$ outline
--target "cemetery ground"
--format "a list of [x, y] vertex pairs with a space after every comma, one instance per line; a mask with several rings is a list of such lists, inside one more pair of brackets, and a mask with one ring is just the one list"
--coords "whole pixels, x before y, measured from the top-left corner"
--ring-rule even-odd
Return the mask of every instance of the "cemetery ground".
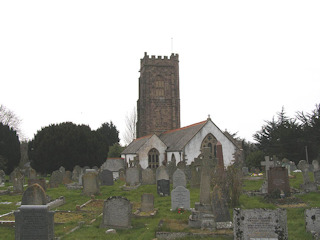
[[[156, 231], [165, 232], [189, 232], [200, 233], [207, 232], [196, 229], [192, 229], [188, 228], [188, 218], [191, 211], [170, 211], [171, 203], [171, 196], [161, 197], [157, 195], [157, 190], [155, 185], [143, 185], [134, 190], [129, 191], [125, 191], [120, 188], [126, 183], [117, 180], [113, 186], [100, 186], [100, 194], [91, 201], [91, 197], [81, 195], [82, 190], [69, 190], [62, 184], [57, 188], [48, 188], [46, 193], [51, 199], [55, 199], [61, 196], [65, 196], [65, 204], [52, 210], [56, 211], [54, 217], [55, 224], [54, 229], [55, 237], [62, 239], [154, 239]], [[283, 199], [267, 199], [262, 196], [252, 194], [258, 191], [264, 180], [253, 178], [250, 180], [246, 178], [243, 182], [243, 192], [240, 198], [240, 209], [247, 209], [260, 208], [275, 209], [280, 207], [287, 209], [287, 219], [289, 239], [296, 240], [305, 240], [312, 239], [312, 235], [305, 230], [305, 223], [304, 210], [313, 207], [320, 207], [320, 193], [294, 194], [291, 197]], [[142, 193], [150, 193], [154, 195], [154, 205], [157, 210], [156, 215], [151, 217], [132, 217], [131, 229], [116, 230], [116, 233], [106, 234], [106, 228], [100, 228], [100, 224], [102, 220], [103, 201], [111, 196], [122, 196], [127, 198], [133, 205], [132, 214], [140, 207]], [[16, 204], [21, 201], [22, 194], [6, 194], [0, 196], [0, 216], [20, 208]], [[4, 223], [0, 225], [0, 239], [14, 239], [15, 232], [13, 223]], [[290, 178], [290, 187], [298, 190], [303, 181], [301, 173], [293, 173], [294, 178]], [[191, 207], [194, 208], [194, 203], [199, 201], [199, 189], [190, 187], [188, 183], [187, 187], [190, 191], [190, 197]], [[213, 238], [215, 239], [233, 239], [232, 231], [226, 230]], [[13, 221], [15, 215], [11, 214], [6, 216], [0, 217], [0, 221]], [[5, 186], [0, 188], [0, 190], [6, 190], [11, 184], [6, 182]], [[233, 215], [233, 209], [230, 208], [230, 214]], [[212, 237], [206, 237], [200, 239], [212, 239]], [[194, 239], [191, 236], [182, 239]]]

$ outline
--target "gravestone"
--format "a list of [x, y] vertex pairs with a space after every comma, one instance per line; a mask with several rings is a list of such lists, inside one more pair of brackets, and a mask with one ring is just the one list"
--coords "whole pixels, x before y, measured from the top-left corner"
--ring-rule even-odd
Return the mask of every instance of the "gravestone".
[[300, 160], [298, 166], [298, 168], [302, 171], [303, 179], [303, 184], [300, 185], [301, 189], [306, 192], [313, 192], [317, 191], [317, 185], [313, 182], [311, 182], [309, 175], [309, 164], [304, 160]]
[[277, 197], [281, 197], [280, 196], [280, 192], [282, 191], [284, 192], [286, 197], [290, 196], [290, 189], [288, 173], [287, 169], [284, 167], [272, 167], [268, 172], [268, 194], [270, 195], [279, 194]]
[[198, 166], [196, 166], [195, 162], [192, 162], [189, 168], [191, 173], [190, 186], [192, 188], [199, 188], [200, 186], [200, 180], [201, 178], [200, 173], [201, 175], [200, 167]]
[[82, 171], [81, 167], [77, 165], [73, 168], [72, 176], [72, 180], [75, 182], [79, 182], [79, 177]]
[[212, 207], [213, 213], [215, 217], [215, 221], [218, 222], [230, 222], [231, 220], [231, 219], [228, 207], [227, 201], [224, 197], [224, 195], [222, 191], [220, 186], [216, 185], [213, 189], [212, 198]]
[[125, 181], [125, 170], [124, 169], [120, 169], [119, 172], [119, 180], [121, 181]]
[[263, 161], [261, 162], [261, 166], [264, 166], [265, 168], [266, 175], [268, 178], [268, 172], [270, 169], [270, 168], [275, 166], [276, 165], [274, 161], [270, 161], [270, 157], [269, 156], [265, 156], [265, 161]]
[[292, 175], [291, 174], [291, 172], [290, 161], [288, 159], [284, 158], [281, 162], [282, 162], [282, 167], [285, 167], [286, 168], [288, 172], [288, 176]]
[[188, 226], [194, 228], [208, 229], [212, 231], [216, 229], [216, 223], [214, 214], [212, 210], [212, 205], [210, 198], [210, 191], [211, 187], [210, 185], [212, 173], [215, 173], [215, 168], [217, 164], [217, 159], [213, 158], [209, 148], [204, 148], [199, 156], [195, 160], [195, 166], [201, 166], [200, 194], [200, 202], [195, 202], [195, 208], [192, 212], [192, 215], [189, 216]]
[[26, 240], [30, 239], [35, 240], [54, 240], [54, 211], [49, 211], [48, 206], [44, 205], [22, 205], [19, 209], [14, 212], [15, 218], [15, 240]]
[[143, 169], [142, 172], [142, 185], [152, 185], [156, 183], [156, 180], [155, 175], [153, 170], [149, 168], [145, 169]]
[[148, 193], [144, 193], [141, 197], [141, 206], [140, 211], [143, 212], [149, 212], [154, 210], [154, 198], [153, 194]]
[[63, 173], [58, 170], [56, 170], [52, 172], [49, 182], [49, 187], [52, 188], [56, 188], [60, 186], [58, 185], [62, 183], [63, 176]]
[[63, 176], [62, 183], [64, 184], [68, 184], [72, 182], [72, 173], [69, 171], [65, 171], [64, 175]]
[[17, 174], [19, 176], [22, 174], [23, 175], [21, 172], [19, 167], [15, 168], [10, 174], [10, 178], [9, 176], [10, 182], [13, 182], [13, 179], [16, 178]]
[[312, 163], [313, 167], [313, 171], [319, 171], [320, 170], [319, 163], [317, 160], [313, 160]]
[[315, 183], [318, 185], [320, 185], [320, 170], [315, 171], [313, 172], [314, 176]]
[[274, 210], [266, 209], [247, 209], [243, 210], [236, 208], [233, 212], [234, 234], [234, 239], [241, 240], [257, 239], [288, 240], [287, 219], [286, 209], [278, 209]]
[[29, 186], [23, 194], [22, 198], [21, 205], [45, 205], [47, 204], [47, 200], [45, 192], [43, 188], [38, 184], [34, 184], [30, 186]]
[[170, 194], [170, 184], [169, 175], [165, 166], [159, 166], [156, 171], [157, 187], [157, 193], [161, 196], [169, 196]]
[[64, 176], [66, 170], [65, 169], [62, 165], [59, 169], [59, 171], [63, 173]]
[[13, 180], [13, 192], [18, 193], [22, 193], [24, 189], [23, 186], [24, 180], [24, 176], [19, 172], [18, 171], [15, 175], [15, 178]]
[[37, 174], [35, 169], [31, 168], [30, 167], [29, 174], [29, 179], [37, 179]]
[[172, 190], [171, 193], [171, 208], [172, 210], [176, 210], [178, 208], [182, 208], [186, 210], [190, 210], [190, 191], [186, 188], [183, 186], [178, 186]]
[[90, 172], [90, 171], [86, 173], [82, 176], [83, 189], [82, 194], [87, 196], [96, 195], [100, 193], [100, 190], [98, 180], [98, 176], [97, 172], [94, 171]]
[[135, 186], [140, 184], [140, 173], [138, 168], [136, 167], [131, 167], [126, 170], [126, 185], [129, 186]]
[[182, 170], [178, 169], [174, 172], [173, 177], [173, 189], [177, 187], [177, 186], [181, 186], [186, 187], [186, 178], [185, 174]]
[[0, 185], [4, 184], [5, 182], [5, 173], [1, 168], [0, 173]]
[[174, 157], [168, 164], [168, 167], [167, 167], [170, 181], [172, 184], [173, 180], [173, 175], [177, 168], [176, 164], [176, 160]]
[[290, 163], [290, 171], [292, 172], [298, 169], [297, 168], [297, 167], [295, 163], [291, 161], [290, 161], [289, 165]]
[[47, 187], [46, 180], [43, 178], [39, 179], [28, 179], [28, 186], [30, 186], [34, 184], [39, 184], [46, 192]]
[[131, 219], [132, 209], [130, 201], [124, 197], [114, 196], [115, 197], [110, 197], [106, 200], [104, 201], [103, 214], [103, 218], [100, 227], [103, 228], [131, 228]]
[[248, 167], [242, 167], [242, 173], [244, 176], [249, 175], [249, 172]]
[[306, 230], [311, 233], [314, 234], [320, 234], [320, 208], [312, 208], [310, 209], [306, 209], [305, 212], [305, 216]]
[[99, 175], [101, 185], [108, 186], [112, 186], [114, 184], [113, 179], [113, 173], [111, 171], [107, 170], [102, 170]]

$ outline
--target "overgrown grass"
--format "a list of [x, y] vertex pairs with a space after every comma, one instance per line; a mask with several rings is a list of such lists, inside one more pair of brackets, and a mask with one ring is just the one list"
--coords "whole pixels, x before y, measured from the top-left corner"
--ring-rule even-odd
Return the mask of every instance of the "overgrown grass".
[[[125, 182], [118, 181], [112, 186], [103, 186], [100, 188], [101, 194], [95, 197], [99, 200], [104, 200], [111, 196], [122, 196], [128, 198], [136, 207], [140, 205], [142, 193], [153, 193], [155, 200], [155, 208], [159, 210], [155, 217], [147, 218], [132, 218], [132, 228], [125, 230], [117, 230], [117, 233], [106, 235], [106, 229], [100, 228], [102, 217], [97, 216], [102, 212], [102, 208], [95, 211], [86, 212], [80, 211], [82, 215], [69, 221], [68, 223], [59, 224], [55, 224], [55, 236], [64, 239], [132, 239], [154, 239], [160, 220], [170, 220], [171, 227], [167, 225], [163, 226], [162, 230], [173, 231], [173, 227], [185, 232], [192, 231], [186, 226], [190, 212], [187, 211], [182, 214], [178, 214], [177, 211], [170, 211], [171, 201], [171, 197], [161, 197], [157, 195], [155, 185], [150, 185], [142, 186], [135, 190], [129, 191], [124, 191], [120, 188]], [[287, 221], [289, 237], [290, 240], [312, 239], [312, 235], [305, 231], [304, 212], [306, 208], [316, 207], [320, 207], [320, 193], [310, 193], [296, 196], [306, 203], [305, 207], [293, 208], [287, 207]], [[81, 205], [90, 200], [90, 197], [81, 195], [81, 190], [67, 190], [65, 186], [61, 185], [57, 188], [51, 188], [47, 189], [47, 194], [53, 199], [64, 196], [66, 200], [66, 204], [56, 209], [66, 211], [76, 211], [76, 205]], [[278, 207], [274, 204], [267, 202], [262, 196], [249, 196], [243, 193], [240, 198], [240, 206], [242, 209], [263, 208], [274, 209]], [[6, 213], [16, 209], [16, 202], [21, 201], [22, 195], [4, 195], [0, 197], [0, 202], [12, 202], [12, 204], [6, 205], [0, 205], [0, 214]], [[248, 191], [254, 191], [260, 189], [263, 180], [243, 180], [243, 190]], [[0, 239], [14, 239], [14, 228], [8, 227], [0, 226]], [[194, 203], [199, 201], [199, 189], [187, 187], [190, 191], [191, 207], [194, 207]], [[297, 189], [303, 181], [301, 173], [295, 173], [295, 178], [290, 179], [290, 185]], [[65, 234], [78, 225], [79, 220], [86, 222], [81, 228], [67, 235]], [[228, 237], [222, 236], [213, 238], [216, 239], [233, 239], [233, 237]], [[92, 223], [89, 222], [93, 219], [97, 219]], [[230, 208], [230, 214], [234, 210]], [[186, 224], [175, 224], [179, 222]], [[185, 239], [195, 239], [190, 237]], [[203, 239], [213, 239], [208, 237]], [[133, 212], [137, 209], [133, 208]]]

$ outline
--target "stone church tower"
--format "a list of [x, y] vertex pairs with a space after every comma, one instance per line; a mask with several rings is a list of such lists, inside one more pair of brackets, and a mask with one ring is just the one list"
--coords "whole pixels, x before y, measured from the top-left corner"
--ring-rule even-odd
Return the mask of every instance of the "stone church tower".
[[171, 54], [170, 59], [166, 56], [162, 57], [148, 56], [146, 52], [141, 62], [139, 84], [139, 98], [137, 102], [137, 113], [138, 117], [137, 124], [137, 138], [152, 134], [159, 134], [165, 131], [180, 128], [180, 105], [179, 82], [179, 58], [178, 54]]

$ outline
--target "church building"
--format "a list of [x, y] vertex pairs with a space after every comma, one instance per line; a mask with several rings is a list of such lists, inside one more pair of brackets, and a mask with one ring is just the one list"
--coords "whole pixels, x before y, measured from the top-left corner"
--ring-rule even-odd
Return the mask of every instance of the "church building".
[[137, 125], [137, 139], [133, 140], [122, 153], [122, 157], [127, 163], [137, 157], [142, 168], [156, 168], [171, 161], [179, 162], [184, 161], [189, 164], [200, 155], [202, 149], [206, 147], [209, 148], [212, 155], [218, 159], [218, 165], [225, 167], [232, 164], [235, 160], [235, 156], [240, 149], [230, 135], [226, 134], [219, 129], [209, 117], [204, 121], [180, 128], [179, 66], [179, 58], [178, 54], [173, 54], [169, 57], [163, 57], [148, 56], [146, 52], [141, 62], [139, 84], [139, 99], [137, 103], [137, 112], [138, 116]]

